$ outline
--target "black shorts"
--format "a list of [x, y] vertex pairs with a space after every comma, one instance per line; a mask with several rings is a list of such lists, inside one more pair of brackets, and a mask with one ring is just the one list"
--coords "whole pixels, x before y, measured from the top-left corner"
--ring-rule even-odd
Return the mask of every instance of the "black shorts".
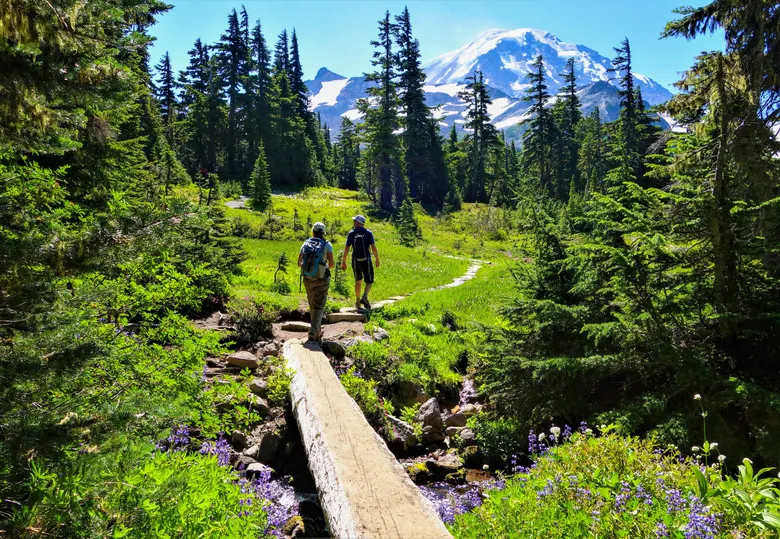
[[365, 280], [366, 284], [374, 283], [374, 270], [372, 262], [370, 258], [367, 259], [360, 261], [353, 259], [352, 265], [355, 281], [361, 281]]

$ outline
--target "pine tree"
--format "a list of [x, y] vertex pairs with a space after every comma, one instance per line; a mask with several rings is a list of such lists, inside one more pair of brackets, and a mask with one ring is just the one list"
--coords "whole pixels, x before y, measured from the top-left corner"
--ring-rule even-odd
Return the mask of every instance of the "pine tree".
[[495, 127], [491, 124], [487, 108], [492, 102], [489, 96], [481, 71], [476, 71], [466, 79], [466, 88], [458, 94], [459, 98], [467, 102], [466, 123], [464, 127], [469, 130], [464, 139], [464, 143], [469, 157], [469, 169], [467, 186], [465, 188], [466, 200], [472, 202], [487, 202], [486, 185], [488, 181], [486, 170], [487, 161], [490, 150], [499, 143]]
[[619, 88], [618, 92], [621, 102], [618, 135], [614, 140], [612, 151], [615, 166], [610, 172], [610, 180], [613, 184], [628, 181], [636, 181], [641, 179], [642, 157], [639, 151], [636, 96], [632, 71], [630, 44], [627, 37], [615, 51], [617, 55], [612, 61], [613, 67], [609, 71], [619, 74]]
[[228, 101], [228, 121], [226, 147], [226, 173], [231, 178], [237, 178], [241, 172], [239, 163], [240, 157], [239, 139], [242, 128], [243, 102], [242, 83], [249, 72], [247, 62], [249, 57], [248, 44], [245, 40], [246, 30], [242, 30], [242, 25], [234, 8], [228, 18], [228, 28], [226, 33], [221, 36], [219, 44], [217, 45], [220, 74], [224, 82]]
[[596, 107], [589, 117], [584, 119], [579, 125], [579, 137], [581, 141], [578, 162], [578, 169], [582, 178], [587, 181], [587, 190], [593, 192], [602, 192], [606, 172], [605, 149], [605, 138], [601, 122], [600, 111]]
[[574, 70], [574, 58], [569, 58], [566, 65], [566, 71], [561, 74], [565, 83], [558, 95], [559, 97], [552, 109], [552, 114], [555, 127], [557, 152], [554, 156], [555, 170], [555, 183], [559, 195], [564, 193], [564, 186], [573, 183], [579, 190], [583, 187], [580, 182], [577, 166], [579, 147], [579, 143], [577, 139], [577, 127], [582, 117], [580, 110], [581, 103], [577, 95], [576, 78]]
[[260, 141], [257, 153], [258, 156], [255, 162], [251, 177], [252, 198], [253, 206], [260, 211], [266, 210], [271, 199], [270, 173], [268, 169], [263, 143]]
[[295, 29], [293, 29], [291, 39], [291, 45], [288, 72], [290, 77], [292, 94], [296, 96], [297, 100], [297, 111], [300, 117], [308, 121], [310, 114], [308, 108], [308, 90], [305, 85], [303, 77], [303, 72], [300, 60], [298, 42]]
[[336, 164], [338, 186], [342, 188], [356, 190], [358, 187], [358, 172], [360, 160], [359, 145], [355, 126], [347, 117], [343, 117], [338, 140], [334, 146], [338, 156]]
[[400, 16], [396, 16], [393, 31], [398, 49], [398, 86], [401, 109], [404, 113], [403, 123], [404, 131], [401, 136], [403, 144], [404, 159], [410, 194], [414, 198], [423, 202], [441, 204], [446, 188], [446, 177], [434, 168], [432, 140], [429, 133], [429, 124], [432, 117], [429, 107], [425, 104], [425, 93], [423, 89], [425, 82], [425, 74], [421, 66], [419, 41], [413, 38], [410, 15], [407, 7]]
[[194, 103], [196, 93], [205, 94], [207, 90], [209, 81], [207, 66], [209, 62], [209, 49], [198, 38], [195, 42], [193, 48], [188, 51], [189, 59], [189, 64], [186, 70], [180, 71], [178, 85], [182, 90], [181, 97], [182, 113], [188, 113], [188, 107]]
[[545, 106], [550, 96], [548, 92], [545, 78], [543, 57], [539, 55], [532, 64], [534, 70], [527, 75], [530, 86], [526, 91], [526, 95], [523, 99], [531, 104], [528, 110], [528, 114], [534, 116], [526, 122], [530, 125], [523, 138], [524, 154], [523, 166], [526, 174], [535, 176], [538, 182], [538, 187], [554, 197], [561, 197], [560, 186], [553, 183], [553, 146], [555, 138], [554, 125], [551, 113]]
[[257, 21], [251, 31], [249, 43], [249, 73], [245, 80], [246, 102], [247, 110], [246, 115], [247, 163], [253, 163], [257, 158], [257, 152], [261, 141], [265, 148], [269, 147], [272, 130], [271, 120], [274, 97], [274, 90], [271, 71], [271, 56], [259, 21]]
[[274, 65], [273, 72], [275, 76], [283, 71], [289, 78], [290, 69], [289, 41], [287, 32], [285, 28], [278, 37], [274, 52]]
[[[178, 99], [176, 95], [176, 90], [177, 84], [175, 80], [168, 52], [167, 51], [155, 68], [158, 74], [155, 97], [159, 100], [163, 123], [166, 128], [166, 133], [170, 133], [172, 124], [177, 121], [179, 112], [178, 107]], [[172, 139], [169, 138], [169, 144]]]
[[399, 126], [398, 117], [398, 100], [395, 81], [396, 76], [395, 55], [393, 51], [392, 28], [389, 11], [378, 23], [379, 27], [378, 40], [370, 42], [375, 49], [371, 65], [378, 69], [366, 75], [366, 81], [372, 84], [367, 90], [369, 97], [376, 100], [376, 106], [370, 106], [368, 99], [358, 100], [358, 108], [365, 118], [364, 125], [367, 147], [364, 158], [367, 162], [365, 170], [367, 177], [365, 184], [371, 195], [374, 188], [379, 191], [379, 204], [382, 209], [388, 211], [400, 206], [406, 196], [407, 187], [400, 165], [401, 157], [398, 137], [395, 133]]

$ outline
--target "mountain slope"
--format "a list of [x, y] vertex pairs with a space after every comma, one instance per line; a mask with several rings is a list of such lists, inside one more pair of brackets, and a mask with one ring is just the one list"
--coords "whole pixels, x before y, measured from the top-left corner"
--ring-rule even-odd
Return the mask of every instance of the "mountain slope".
[[[510, 139], [520, 132], [516, 125], [527, 118], [528, 103], [521, 100], [528, 86], [526, 76], [531, 69], [530, 64], [538, 54], [543, 54], [549, 92], [554, 95], [563, 85], [562, 73], [569, 58], [575, 58], [575, 71], [583, 105], [583, 112], [587, 114], [597, 107], [606, 121], [616, 119], [619, 106], [615, 74], [607, 72], [611, 66], [610, 59], [587, 47], [563, 42], [551, 33], [534, 29], [523, 28], [509, 31], [490, 30], [463, 47], [435, 58], [424, 66], [427, 75], [426, 100], [429, 106], [438, 107], [436, 114], [443, 129], [463, 123], [466, 104], [457, 97], [457, 93], [465, 87], [465, 79], [476, 69], [481, 70], [494, 102], [489, 111], [493, 123], [500, 129], [505, 129]], [[360, 116], [355, 106], [356, 99], [365, 97], [365, 90], [368, 84], [363, 77], [346, 78], [322, 67], [314, 79], [306, 83], [311, 93], [310, 108], [321, 115], [335, 136], [344, 116], [359, 122]], [[647, 105], [661, 104], [673, 95], [658, 83], [645, 75], [633, 73]]]

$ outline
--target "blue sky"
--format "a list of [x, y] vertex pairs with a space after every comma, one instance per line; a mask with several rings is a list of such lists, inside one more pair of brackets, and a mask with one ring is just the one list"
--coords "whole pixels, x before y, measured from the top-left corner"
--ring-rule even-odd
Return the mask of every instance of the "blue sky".
[[198, 36], [206, 43], [214, 43], [225, 30], [230, 9], [245, 5], [251, 21], [260, 20], [265, 34], [272, 47], [282, 28], [297, 30], [305, 78], [312, 78], [320, 67], [324, 66], [341, 75], [357, 76], [369, 70], [372, 49], [369, 42], [377, 36], [377, 22], [387, 10], [396, 15], [408, 4], [415, 35], [420, 42], [424, 61], [467, 44], [488, 29], [538, 28], [556, 34], [562, 41], [585, 45], [608, 57], [613, 57], [613, 48], [626, 36], [631, 41], [635, 71], [650, 76], [671, 90], [671, 85], [700, 51], [722, 48], [722, 36], [707, 37], [688, 42], [679, 38], [658, 40], [666, 22], [674, 18], [673, 9], [686, 4], [697, 6], [705, 4], [703, 0], [495, 0], [489, 1], [455, 0], [244, 0], [168, 0], [176, 7], [162, 16], [151, 32], [158, 39], [152, 51], [153, 66], [165, 51], [169, 51], [176, 72], [186, 67], [188, 51]]

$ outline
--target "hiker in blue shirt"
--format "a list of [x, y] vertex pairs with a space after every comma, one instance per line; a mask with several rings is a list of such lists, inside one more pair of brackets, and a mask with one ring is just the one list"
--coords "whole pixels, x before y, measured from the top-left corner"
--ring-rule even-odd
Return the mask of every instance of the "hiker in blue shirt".
[[[365, 228], [366, 217], [358, 215], [353, 218], [354, 229], [348, 234], [342, 259], [342, 271], [347, 269], [347, 258], [352, 247], [352, 266], [355, 279], [356, 309], [360, 309], [362, 304], [367, 309], [372, 308], [367, 298], [374, 281], [374, 268], [372, 264], [371, 251], [376, 261], [376, 268], [380, 267], [379, 257], [372, 232]], [[365, 280], [365, 289], [361, 297], [362, 281]]]
[[309, 340], [320, 341], [323, 333], [321, 326], [324, 315], [330, 281], [330, 271], [334, 266], [333, 246], [324, 238], [325, 224], [318, 222], [313, 225], [312, 237], [306, 240], [301, 248], [298, 259], [298, 265], [301, 269], [303, 282], [306, 289], [307, 297], [310, 310], [310, 321]]

